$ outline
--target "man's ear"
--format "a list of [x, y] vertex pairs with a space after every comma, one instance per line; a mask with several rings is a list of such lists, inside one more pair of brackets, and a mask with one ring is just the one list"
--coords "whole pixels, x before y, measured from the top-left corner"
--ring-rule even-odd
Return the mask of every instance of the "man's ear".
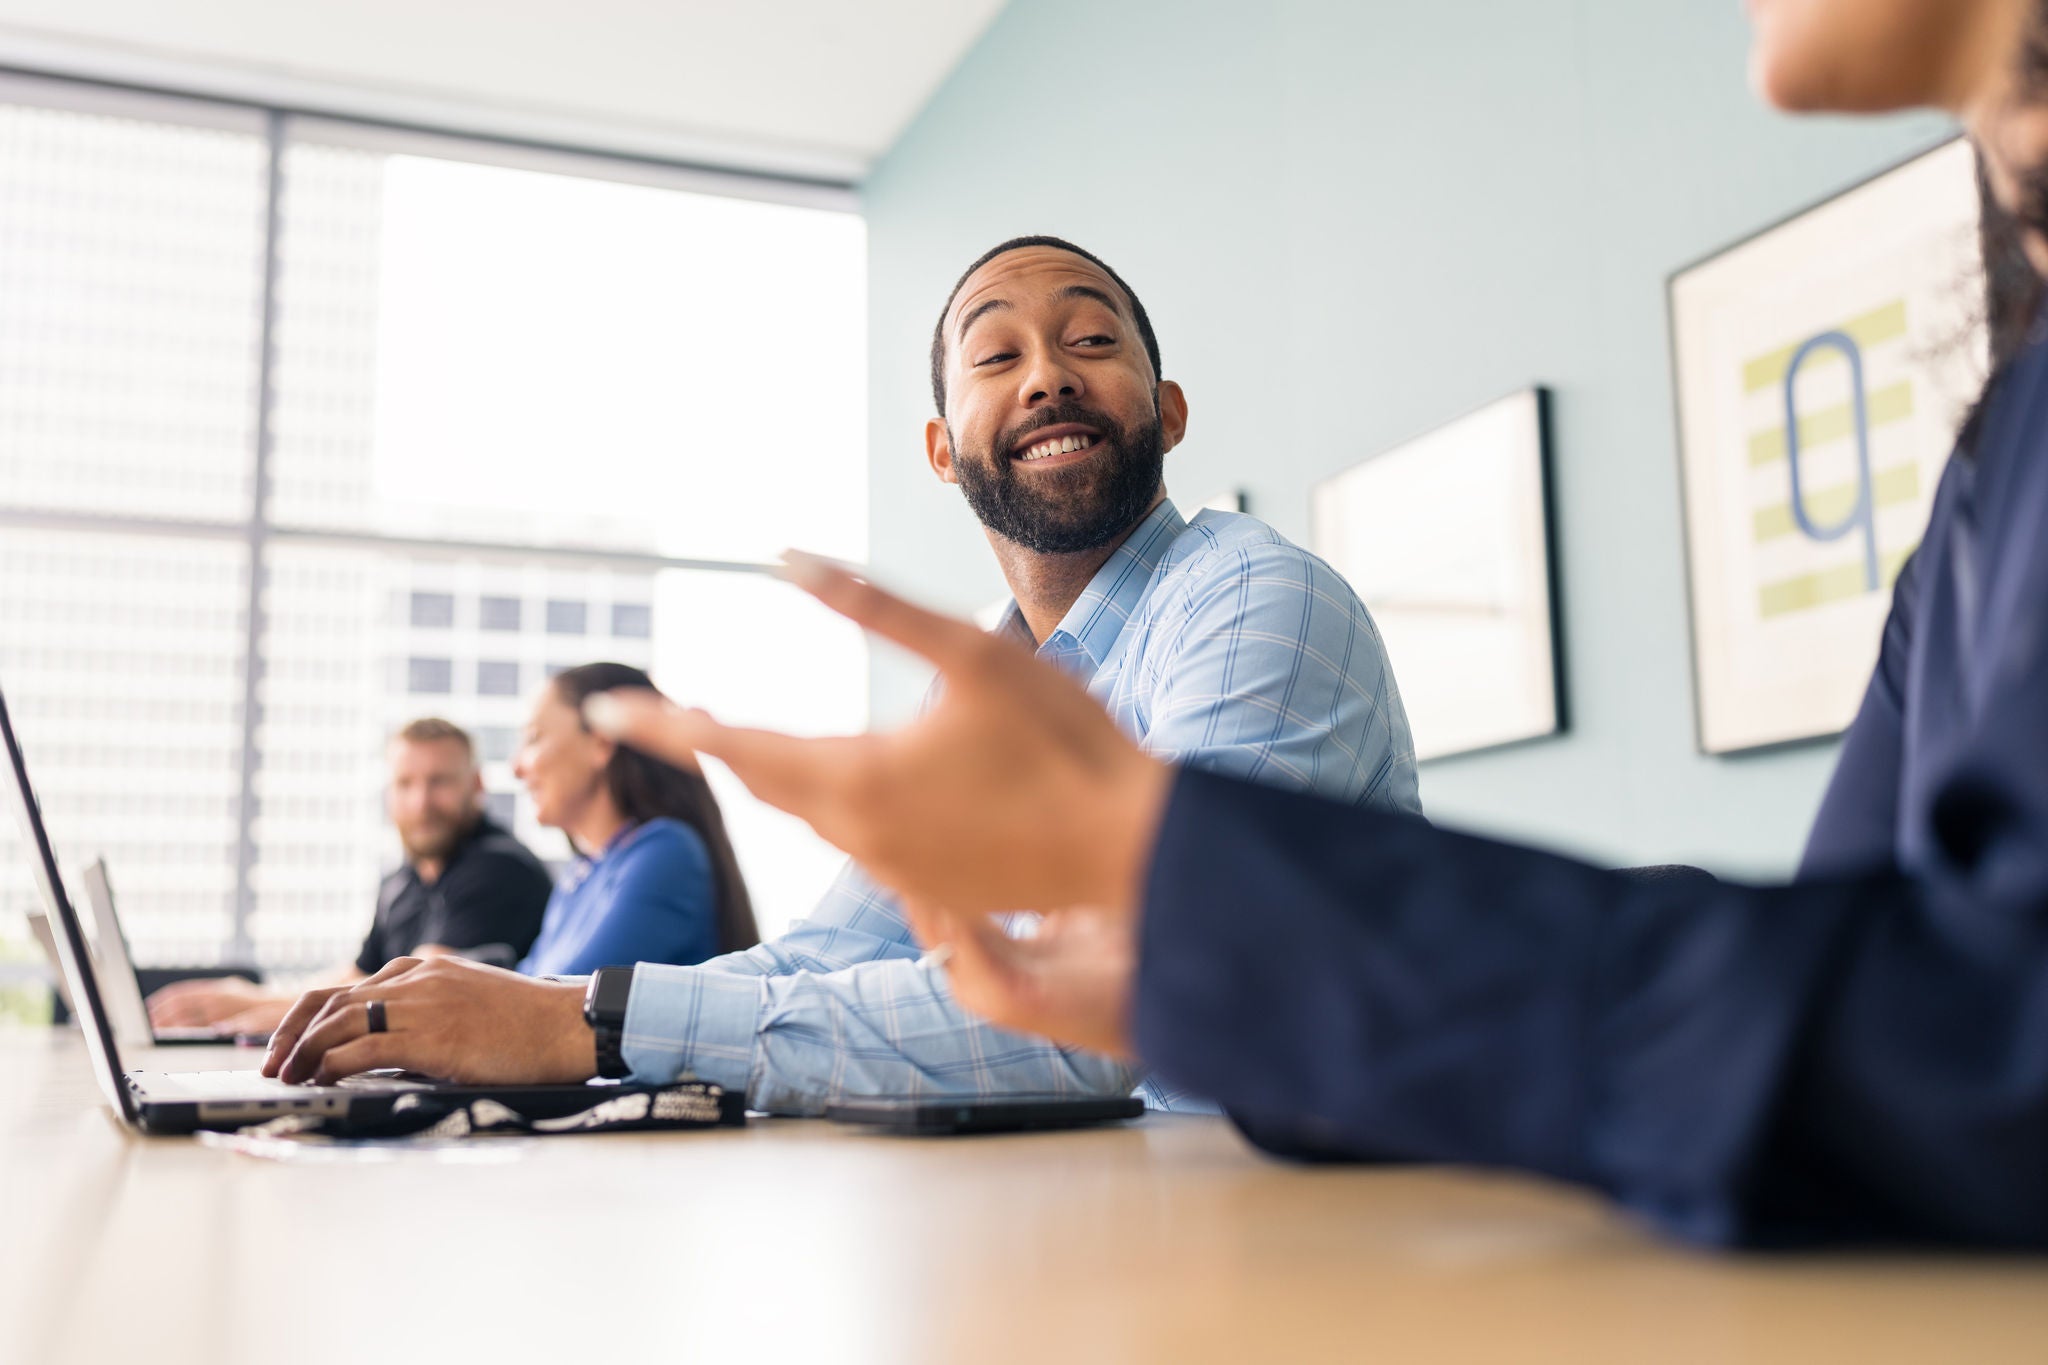
[[1158, 388], [1157, 405], [1161, 431], [1162, 453], [1171, 450], [1180, 443], [1186, 432], [1188, 409], [1185, 396], [1180, 386], [1174, 381], [1160, 381]]
[[932, 469], [941, 481], [949, 484], [959, 482], [953, 466], [953, 451], [945, 420], [936, 417], [927, 421], [925, 430], [928, 461]]

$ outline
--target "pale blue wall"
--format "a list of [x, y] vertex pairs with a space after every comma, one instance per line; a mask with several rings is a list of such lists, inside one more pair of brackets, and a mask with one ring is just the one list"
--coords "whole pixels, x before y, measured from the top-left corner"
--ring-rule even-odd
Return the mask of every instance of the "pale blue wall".
[[[1788, 120], [1762, 111], [1745, 86], [1746, 29], [1735, 0], [1342, 0], [1238, 4], [1176, 0], [1015, 0], [867, 184], [872, 289], [872, 560], [884, 580], [964, 611], [1002, 595], [1001, 582], [968, 511], [923, 465], [927, 342], [934, 315], [958, 271], [984, 247], [1018, 232], [1057, 232], [1104, 254], [1143, 295], [1160, 334], [1166, 372], [1189, 391], [1191, 436], [1168, 462], [1169, 489], [1189, 504], [1231, 485], [1248, 489], [1253, 512], [1305, 541], [1309, 485], [1397, 441], [1531, 381], [1552, 385], [1572, 734], [1549, 742], [1426, 765], [1422, 793], [1435, 819], [1536, 837], [1617, 862], [1691, 860], [1734, 871], [1776, 872], [1793, 861], [1832, 757], [1832, 745], [1729, 760], [1695, 754], [1664, 294], [1669, 271], [1939, 138], [1947, 126], [1931, 116], [1864, 123]], [[902, 717], [922, 687], [917, 669], [877, 657], [876, 718]]]

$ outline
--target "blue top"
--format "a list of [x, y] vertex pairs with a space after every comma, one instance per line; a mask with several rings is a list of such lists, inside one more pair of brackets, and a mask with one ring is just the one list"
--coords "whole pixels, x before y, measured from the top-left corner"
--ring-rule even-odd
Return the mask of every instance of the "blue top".
[[595, 859], [579, 860], [562, 878], [549, 900], [539, 935], [517, 970], [530, 975], [583, 975], [603, 966], [646, 963], [696, 963], [717, 954], [716, 886], [707, 851], [695, 829], [665, 816], [622, 831]]
[[1950, 460], [1922, 546], [1899, 580], [1874, 679], [1845, 743], [1797, 879], [1778, 888], [1633, 879], [1544, 854], [1189, 771], [1177, 777], [1150, 871], [1132, 1026], [1141, 1056], [1220, 1100], [1255, 1143], [1310, 1158], [1393, 1158], [1519, 1166], [1597, 1187], [1677, 1235], [1716, 1244], [1905, 1238], [2048, 1247], [2048, 343], [2036, 340], [1991, 395], [1971, 454]]
[[[1045, 641], [1035, 642], [1013, 603], [999, 629], [1076, 677], [1147, 750], [1180, 763], [1385, 811], [1420, 811], [1410, 730], [1380, 637], [1365, 607], [1334, 570], [1253, 517], [1205, 510], [1190, 524], [1165, 500], [1134, 527]], [[995, 1028], [961, 1010], [940, 971], [925, 966], [897, 901], [850, 864], [811, 915], [775, 941], [695, 967], [652, 968], [636, 974], [628, 1008], [623, 1051], [637, 1081], [667, 1081], [685, 1070], [748, 1094], [751, 1107], [783, 1113], [817, 1113], [838, 1097], [887, 1095], [1128, 1094], [1139, 1074], [1126, 1063]], [[1251, 922], [1265, 923], [1270, 907], [1254, 900], [1241, 907]]]

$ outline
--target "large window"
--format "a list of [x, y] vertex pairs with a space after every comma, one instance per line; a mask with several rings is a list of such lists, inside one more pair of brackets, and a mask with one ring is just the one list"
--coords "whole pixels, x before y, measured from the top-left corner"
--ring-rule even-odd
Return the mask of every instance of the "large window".
[[[0, 675], [66, 869], [105, 854], [139, 961], [205, 961], [226, 954], [290, 969], [351, 955], [397, 847], [381, 816], [383, 738], [412, 716], [443, 714], [478, 734], [492, 803], [544, 857], [566, 856], [561, 837], [538, 828], [511, 772], [512, 743], [536, 688], [561, 667], [603, 658], [647, 667], [671, 693], [750, 722], [812, 732], [858, 728], [866, 711], [860, 636], [758, 571], [791, 543], [858, 560], [866, 554], [864, 234], [849, 192], [26, 78], [2, 78], [0, 92]], [[765, 931], [805, 912], [838, 861], [804, 829], [718, 781]], [[31, 887], [13, 831], [0, 832], [0, 960], [19, 955]]]

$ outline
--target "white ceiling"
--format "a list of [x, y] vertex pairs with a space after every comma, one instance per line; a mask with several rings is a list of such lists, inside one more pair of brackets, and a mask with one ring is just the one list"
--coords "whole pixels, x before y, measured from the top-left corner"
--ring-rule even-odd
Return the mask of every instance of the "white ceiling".
[[891, 144], [1001, 9], [1005, 0], [578, 0], [200, 0], [0, 0], [0, 63], [375, 117], [576, 143], [602, 142], [622, 150], [832, 179], [858, 180]]

